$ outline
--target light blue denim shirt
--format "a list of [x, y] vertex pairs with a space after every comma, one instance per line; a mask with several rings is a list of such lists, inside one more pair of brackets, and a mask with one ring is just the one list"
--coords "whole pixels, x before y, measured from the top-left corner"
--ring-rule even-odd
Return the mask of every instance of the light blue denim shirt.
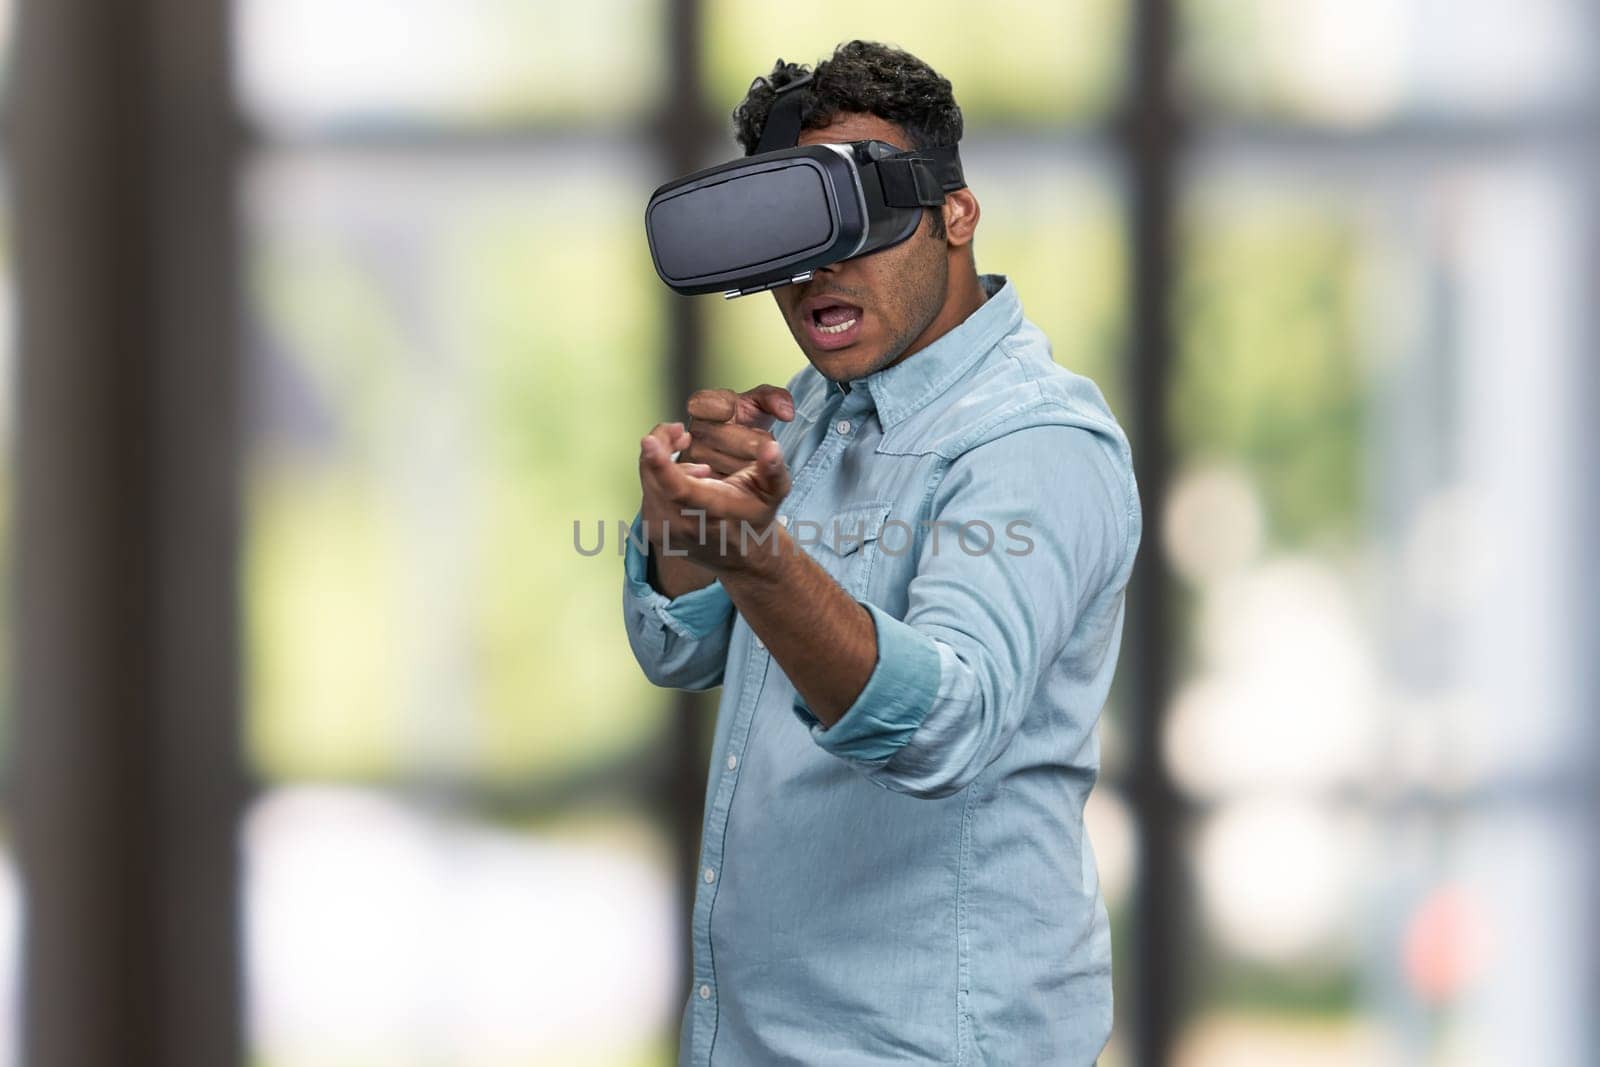
[[901, 363], [840, 386], [808, 366], [789, 381], [797, 416], [773, 427], [794, 478], [778, 521], [873, 618], [879, 659], [862, 693], [830, 729], [815, 718], [718, 582], [670, 600], [647, 584], [637, 515], [625, 555], [624, 610], [633, 654], [655, 684], [689, 690], [722, 686], [708, 783], [692, 930], [694, 977], [684, 1006], [679, 1062], [686, 1065], [1093, 1064], [1112, 1028], [1110, 930], [1082, 812], [1100, 765], [1097, 726], [1119, 652], [1126, 587], [1142, 521], [1127, 441], [1094, 382], [1053, 363], [1047, 337], [1025, 317], [1013, 285], [1002, 275], [982, 276], [988, 300], [958, 327]]

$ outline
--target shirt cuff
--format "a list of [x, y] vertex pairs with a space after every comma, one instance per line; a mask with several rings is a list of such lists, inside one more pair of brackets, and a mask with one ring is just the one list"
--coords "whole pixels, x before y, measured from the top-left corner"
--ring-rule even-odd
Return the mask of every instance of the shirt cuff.
[[732, 602], [719, 580], [671, 599], [650, 585], [647, 574], [647, 558], [640, 546], [647, 544], [642, 532], [642, 511], [635, 516], [625, 539], [624, 567], [630, 594], [663, 623], [680, 636], [691, 639], [703, 638], [717, 628], [732, 609]]
[[869, 764], [883, 764], [906, 744], [929, 713], [938, 692], [941, 678], [940, 657], [936, 646], [930, 637], [872, 604], [858, 600], [872, 617], [876, 631], [877, 661], [864, 689], [836, 723], [827, 728], [815, 717], [797, 691], [791, 707], [819, 746], [835, 755]]

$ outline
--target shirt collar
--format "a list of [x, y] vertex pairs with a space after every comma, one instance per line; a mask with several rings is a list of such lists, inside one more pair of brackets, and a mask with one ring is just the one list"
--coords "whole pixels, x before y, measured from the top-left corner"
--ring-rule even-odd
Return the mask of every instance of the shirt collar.
[[843, 405], [864, 410], [875, 407], [880, 424], [885, 431], [919, 409], [949, 388], [1007, 334], [1019, 327], [1023, 313], [1014, 287], [1005, 275], [985, 274], [978, 279], [989, 298], [962, 322], [923, 349], [893, 365], [846, 383], [829, 381], [829, 391], [844, 397]]

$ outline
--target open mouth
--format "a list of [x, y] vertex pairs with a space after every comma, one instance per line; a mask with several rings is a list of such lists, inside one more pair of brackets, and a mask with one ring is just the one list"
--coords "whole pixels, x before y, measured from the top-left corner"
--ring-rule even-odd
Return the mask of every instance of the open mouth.
[[824, 299], [815, 301], [808, 301], [801, 313], [813, 341], [818, 347], [828, 349], [839, 348], [854, 342], [858, 334], [864, 313], [860, 307], [839, 301]]
[[843, 334], [857, 323], [859, 316], [858, 312], [842, 306], [836, 306], [813, 312], [813, 320], [820, 333], [831, 335]]

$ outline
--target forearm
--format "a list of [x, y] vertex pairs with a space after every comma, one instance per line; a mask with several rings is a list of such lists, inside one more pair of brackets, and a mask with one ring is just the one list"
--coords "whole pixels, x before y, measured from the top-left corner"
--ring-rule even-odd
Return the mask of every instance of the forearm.
[[675, 598], [689, 592], [709, 585], [716, 579], [716, 575], [685, 557], [676, 555], [663, 555], [652, 546], [646, 553], [647, 579], [651, 586], [668, 597]]
[[866, 609], [841, 588], [810, 556], [800, 550], [786, 531], [778, 527], [776, 553], [759, 550], [741, 566], [720, 574], [725, 591], [819, 720], [830, 727], [859, 697], [876, 665], [878, 652], [874, 624]]

